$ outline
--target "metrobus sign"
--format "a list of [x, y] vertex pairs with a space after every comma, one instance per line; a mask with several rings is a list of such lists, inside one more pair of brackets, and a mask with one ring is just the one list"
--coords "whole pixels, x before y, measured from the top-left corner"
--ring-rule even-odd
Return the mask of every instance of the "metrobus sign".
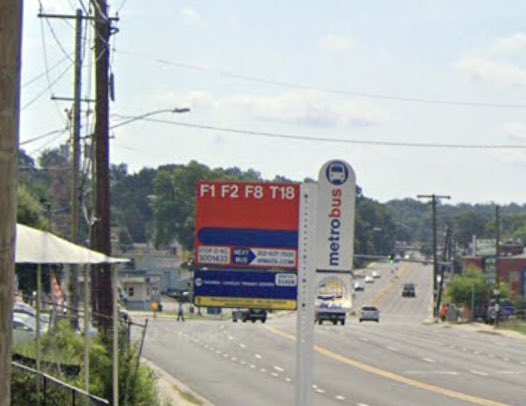
[[297, 269], [300, 186], [292, 184], [227, 182], [199, 182], [197, 189], [196, 260], [198, 265], [219, 268], [231, 267], [238, 268], [283, 269], [292, 270]]

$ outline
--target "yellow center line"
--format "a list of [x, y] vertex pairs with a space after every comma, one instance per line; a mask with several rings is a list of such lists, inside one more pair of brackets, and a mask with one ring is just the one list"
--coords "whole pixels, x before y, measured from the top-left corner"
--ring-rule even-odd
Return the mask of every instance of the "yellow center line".
[[[320, 354], [337, 361], [363, 371], [403, 384], [434, 393], [444, 395], [454, 399], [465, 401], [473, 404], [485, 406], [508, 406], [506, 404], [478, 397], [451, 390], [405, 377], [397, 374], [374, 367], [336, 353], [319, 346], [314, 346], [314, 350]], [[265, 326], [266, 329], [277, 335], [292, 341], [296, 341], [296, 336], [270, 326]]]

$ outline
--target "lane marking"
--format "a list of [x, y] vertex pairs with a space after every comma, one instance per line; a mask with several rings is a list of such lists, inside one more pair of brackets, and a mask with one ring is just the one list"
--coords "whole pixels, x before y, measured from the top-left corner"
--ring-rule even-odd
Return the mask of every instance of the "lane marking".
[[436, 362], [432, 359], [424, 357], [423, 359], [422, 357], [422, 360], [427, 362], [430, 363], [434, 363]]
[[288, 377], [287, 376], [284, 380], [287, 382], [292, 382], [292, 378]]
[[345, 400], [345, 397], [341, 395], [336, 395], [335, 398], [336, 400], [340, 400], [341, 401]]
[[279, 378], [279, 374], [275, 372], [272, 372], [271, 375], [277, 378]]
[[240, 343], [239, 346], [244, 349], [246, 349], [247, 348], [245, 344]]
[[255, 356], [254, 354], [255, 358], [260, 359], [264, 358], [259, 354], [255, 354]]
[[[474, 404], [484, 406], [508, 406], [507, 404], [467, 394], [419, 381], [396, 374], [355, 360], [336, 353], [319, 346], [314, 346], [314, 351], [331, 359], [342, 363], [363, 371], [403, 384], [416, 388], [443, 395], [451, 398], [465, 401]], [[297, 341], [295, 336], [270, 326], [265, 326], [266, 329], [275, 334], [291, 341]]]
[[[393, 291], [396, 286], [396, 285], [391, 279], [387, 285], [376, 297], [373, 301], [372, 304], [374, 306], [379, 306], [385, 299], [390, 292]], [[408, 266], [404, 266], [404, 268], [399, 272], [398, 277], [404, 277], [407, 272], [409, 271], [409, 267]]]
[[394, 347], [390, 346], [387, 346], [386, 348], [391, 351], [396, 352], [398, 352], [398, 349]]
[[325, 393], [325, 390], [324, 390], [320, 388], [316, 388], [315, 390], [316, 392], [321, 394]]
[[284, 369], [278, 366], [274, 366], [274, 369], [279, 372], [284, 372]]
[[484, 376], [488, 376], [488, 374], [487, 373], [475, 370], [469, 370], [469, 372], [470, 372], [477, 375]]

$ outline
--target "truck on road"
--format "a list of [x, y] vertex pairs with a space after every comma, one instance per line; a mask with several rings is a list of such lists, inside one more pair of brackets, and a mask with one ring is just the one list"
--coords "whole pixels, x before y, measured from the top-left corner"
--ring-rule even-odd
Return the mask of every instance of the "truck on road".
[[348, 286], [348, 281], [344, 280], [347, 276], [343, 275], [341, 276], [330, 276], [322, 278], [317, 285], [316, 299], [315, 322], [321, 324], [325, 321], [330, 321], [335, 325], [339, 323], [345, 325], [346, 315], [350, 308], [350, 290]]

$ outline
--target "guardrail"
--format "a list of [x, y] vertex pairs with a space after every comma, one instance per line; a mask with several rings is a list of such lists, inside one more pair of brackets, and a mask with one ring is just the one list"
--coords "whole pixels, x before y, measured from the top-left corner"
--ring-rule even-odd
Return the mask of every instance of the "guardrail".
[[43, 406], [60, 405], [68, 406], [81, 405], [97, 406], [110, 405], [109, 401], [90, 394], [80, 389], [70, 385], [45, 373], [36, 370], [23, 365], [16, 362], [12, 362], [12, 405], [39, 405]]

